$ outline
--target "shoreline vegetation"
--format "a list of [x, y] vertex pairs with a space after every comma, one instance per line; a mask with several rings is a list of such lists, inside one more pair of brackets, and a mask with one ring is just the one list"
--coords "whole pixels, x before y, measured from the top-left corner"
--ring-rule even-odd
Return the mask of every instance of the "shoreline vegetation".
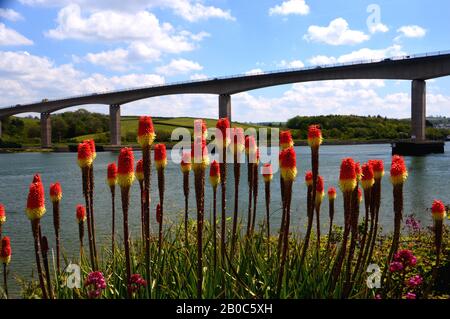
[[[109, 150], [109, 116], [104, 114], [89, 112], [81, 108], [80, 110], [55, 114], [51, 116], [53, 149], [40, 149], [40, 125], [38, 117], [12, 117], [2, 120], [2, 137], [0, 137], [0, 153], [19, 152], [46, 152], [50, 151], [63, 152], [69, 147], [72, 151], [76, 151], [76, 145], [80, 142], [87, 139], [93, 139], [101, 152], [103, 146]], [[233, 127], [239, 126], [245, 130], [249, 128], [268, 128], [268, 138], [270, 142], [270, 128], [276, 128], [283, 130], [290, 129], [296, 145], [307, 145], [306, 129], [310, 124], [317, 124], [321, 126], [323, 134], [326, 139], [323, 145], [385, 144], [397, 140], [409, 138], [410, 126], [410, 121], [401, 119], [390, 119], [378, 116], [328, 115], [322, 116], [297, 116], [284, 123], [278, 122], [256, 123], [232, 123]], [[187, 117], [156, 117], [152, 119], [158, 132], [159, 143], [165, 144], [168, 149], [177, 142], [170, 140], [172, 132], [175, 128], [184, 128], [193, 131], [193, 118]], [[434, 117], [427, 120], [426, 134], [428, 139], [435, 140], [442, 140], [450, 137], [450, 119], [443, 117]], [[121, 137], [122, 145], [136, 147], [137, 129], [137, 116], [121, 116]], [[216, 119], [206, 119], [206, 124], [214, 127]]]
[[[310, 124], [306, 131], [307, 143], [311, 150], [310, 163], [311, 170], [304, 175], [307, 198], [299, 198], [294, 182], [298, 176], [293, 136], [289, 130], [282, 131], [279, 137], [280, 150], [279, 157], [280, 174], [275, 178], [271, 165], [259, 162], [259, 149], [254, 135], [243, 135], [243, 130], [231, 129], [227, 118], [219, 119], [214, 129], [223, 137], [215, 142], [221, 151], [219, 163], [211, 160], [205, 143], [208, 137], [207, 122], [201, 119], [193, 120], [194, 140], [189, 150], [183, 150], [179, 176], [180, 180], [192, 172], [195, 182], [195, 204], [187, 207], [188, 221], [169, 224], [163, 213], [164, 192], [172, 192], [174, 185], [164, 184], [164, 169], [167, 163], [166, 147], [156, 143], [153, 163], [150, 148], [158, 136], [150, 116], [141, 116], [138, 121], [137, 140], [142, 150], [142, 160], [135, 159], [133, 149], [122, 147], [116, 163], [109, 163], [105, 181], [111, 189], [111, 214], [115, 216], [115, 202], [120, 201], [121, 205], [117, 212], [123, 214], [123, 232], [117, 241], [114, 226], [111, 230], [111, 250], [97, 246], [94, 205], [94, 164], [96, 157], [96, 145], [93, 139], [81, 141], [77, 148], [77, 163], [81, 170], [82, 184], [80, 188], [85, 198], [85, 206], [73, 203], [76, 216], [73, 227], [79, 227], [79, 257], [80, 276], [75, 286], [67, 283], [74, 277], [64, 272], [68, 262], [62, 255], [63, 262], [48, 259], [48, 250], [54, 247], [54, 238], [46, 237], [46, 230], [40, 220], [46, 217], [46, 189], [39, 174], [34, 175], [26, 202], [26, 214], [31, 223], [30, 244], [33, 237], [38, 279], [22, 279], [22, 297], [50, 299], [151, 298], [256, 298], [413, 299], [441, 299], [450, 297], [449, 269], [450, 265], [449, 231], [446, 224], [448, 207], [440, 200], [430, 201], [432, 225], [422, 225], [412, 216], [403, 216], [403, 186], [409, 177], [403, 156], [393, 155], [389, 164], [375, 158], [361, 164], [350, 157], [343, 158], [339, 169], [338, 194], [334, 185], [325, 185], [319, 170], [320, 151], [323, 141], [321, 126]], [[227, 171], [223, 152], [229, 147], [239, 156], [245, 152], [248, 163], [242, 167], [248, 178], [248, 207], [240, 208], [231, 228], [231, 210], [226, 208], [225, 190]], [[270, 202], [271, 185], [280, 183], [282, 210], [271, 211], [281, 216], [280, 226], [269, 228], [270, 205], [257, 207], [258, 175], [263, 177], [266, 188], [263, 196]], [[129, 232], [128, 217], [138, 211], [129, 205], [131, 186], [136, 178], [140, 182], [141, 214], [141, 232]], [[6, 234], [1, 234], [0, 261], [4, 265], [3, 295], [8, 298], [7, 289], [8, 273], [14, 245]], [[299, 199], [307, 203], [308, 228], [305, 235], [292, 227], [291, 213]], [[384, 236], [379, 221], [381, 201], [392, 201], [392, 228]], [[65, 198], [59, 182], [49, 185], [54, 221], [58, 221], [59, 204]], [[393, 197], [381, 198], [382, 178], [389, 178]], [[344, 224], [334, 224], [326, 234], [320, 234], [321, 225], [331, 225], [336, 214], [343, 214]], [[214, 188], [214, 208], [205, 207], [205, 187]], [[0, 204], [0, 225], [7, 223], [8, 204]], [[158, 185], [159, 198], [150, 198], [150, 189]], [[343, 196], [343, 207], [335, 207], [335, 196]], [[151, 168], [158, 171], [158, 181], [150, 180]], [[220, 196], [216, 208], [216, 189], [220, 189]], [[241, 170], [228, 171], [233, 175], [239, 176]], [[258, 208], [267, 214], [256, 214]], [[65, 245], [56, 239], [57, 247]], [[160, 232], [150, 232], [156, 226]], [[60, 223], [54, 222], [55, 231]]]

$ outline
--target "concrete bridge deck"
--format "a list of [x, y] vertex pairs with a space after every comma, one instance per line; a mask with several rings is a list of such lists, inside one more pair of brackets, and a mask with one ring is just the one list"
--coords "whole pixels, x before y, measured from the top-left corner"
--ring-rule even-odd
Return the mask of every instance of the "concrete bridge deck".
[[281, 70], [250, 75], [241, 75], [194, 81], [164, 84], [139, 88], [97, 93], [52, 100], [45, 99], [36, 103], [21, 104], [0, 108], [0, 119], [5, 117], [23, 113], [36, 112], [41, 114], [41, 139], [43, 147], [51, 147], [51, 130], [50, 113], [73, 106], [95, 104], [104, 104], [110, 106], [111, 131], [111, 145], [120, 145], [120, 106], [130, 102], [152, 97], [177, 94], [214, 94], [219, 96], [219, 117], [228, 116], [231, 120], [231, 95], [242, 92], [273, 86], [296, 83], [329, 80], [368, 79], [387, 79], [412, 80], [412, 101], [411, 105], [412, 133], [413, 139], [425, 140], [426, 88], [426, 80], [450, 75], [450, 52], [437, 52], [418, 55], [387, 58], [388, 59], [363, 61], [332, 65], [307, 67], [299, 69]]

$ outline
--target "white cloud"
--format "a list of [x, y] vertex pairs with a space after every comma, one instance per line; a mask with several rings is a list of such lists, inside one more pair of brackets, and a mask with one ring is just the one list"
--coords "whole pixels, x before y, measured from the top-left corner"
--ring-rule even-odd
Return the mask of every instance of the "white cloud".
[[354, 61], [371, 60], [380, 60], [388, 57], [401, 56], [406, 55], [406, 52], [403, 51], [401, 46], [396, 44], [386, 48], [382, 49], [375, 49], [363, 48], [352, 52], [347, 54], [342, 55], [338, 57], [320, 55], [314, 56], [307, 61], [313, 65], [323, 65], [339, 63], [345, 63]]
[[290, 61], [282, 60], [277, 65], [277, 67], [286, 68], [302, 68], [304, 67], [304, 63], [300, 60], [294, 60]]
[[256, 68], [245, 72], [244, 74], [247, 75], [255, 75], [264, 73], [262, 69], [258, 68]]
[[94, 1], [88, 0], [20, 0], [21, 3], [34, 6], [44, 6], [61, 7], [73, 4], [77, 4], [90, 11], [93, 12], [105, 10], [111, 10], [119, 12], [133, 12], [155, 8], [168, 8], [172, 10], [174, 14], [190, 22], [194, 22], [207, 19], [214, 18], [229, 20], [233, 21], [235, 19], [229, 10], [225, 10], [217, 7], [204, 5], [202, 0], [130, 0], [126, 1], [120, 0], [98, 0]]
[[194, 71], [199, 71], [203, 69], [201, 65], [196, 62], [185, 59], [179, 58], [181, 59], [172, 59], [170, 63], [166, 65], [162, 66], [156, 68], [156, 72], [163, 75], [170, 76], [180, 74], [185, 74]]
[[0, 18], [3, 18], [7, 20], [15, 22], [16, 21], [23, 20], [23, 16], [18, 12], [12, 9], [8, 8], [0, 8]]
[[96, 73], [92, 74], [86, 74], [78, 70], [71, 64], [56, 65], [55, 63], [47, 58], [34, 55], [24, 52], [0, 51], [0, 96], [2, 96], [2, 106], [10, 104], [25, 103], [40, 100], [45, 97], [52, 98], [59, 98], [81, 94], [148, 85], [164, 83], [164, 77], [154, 74], [130, 74], [122, 76], [116, 76], [108, 77], [104, 75]]
[[306, 15], [310, 12], [310, 8], [309, 7], [305, 2], [305, 0], [287, 0], [276, 6], [269, 9], [269, 15], [288, 15], [293, 14], [302, 15]]
[[370, 33], [372, 33], [373, 34], [378, 32], [385, 33], [389, 31], [389, 28], [384, 24], [380, 22], [380, 23], [375, 24], [370, 26], [369, 29]]
[[208, 79], [208, 76], [204, 74], [201, 74], [197, 73], [195, 74], [194, 74], [190, 76], [190, 80], [204, 80]]
[[369, 36], [363, 32], [355, 30], [351, 30], [346, 20], [342, 18], [337, 18], [330, 22], [328, 26], [324, 27], [313, 25], [308, 28], [308, 32], [304, 35], [304, 39], [308, 41], [316, 42], [320, 42], [332, 45], [351, 45], [361, 43], [368, 40]]
[[32, 41], [16, 31], [7, 27], [2, 23], [0, 23], [0, 46], [9, 46], [28, 45], [32, 45], [34, 41]]
[[402, 36], [410, 38], [420, 38], [425, 36], [427, 31], [427, 30], [417, 25], [405, 25], [407, 26], [403, 26], [398, 29], [397, 30], [398, 33], [401, 33], [401, 37]]

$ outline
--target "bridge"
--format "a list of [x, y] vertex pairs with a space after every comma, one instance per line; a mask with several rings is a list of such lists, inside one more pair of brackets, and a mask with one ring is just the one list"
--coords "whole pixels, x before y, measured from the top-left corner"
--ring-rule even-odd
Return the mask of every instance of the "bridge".
[[[179, 94], [213, 94], [218, 96], [218, 103], [219, 117], [228, 117], [231, 121], [231, 95], [238, 93], [273, 86], [305, 82], [329, 80], [372, 79], [411, 80], [411, 135], [412, 139], [419, 142], [425, 140], [426, 94], [426, 80], [450, 75], [450, 51], [439, 52], [346, 63], [282, 70], [246, 75], [239, 75], [201, 80], [157, 85], [144, 87], [83, 95], [51, 100], [47, 99], [37, 102], [0, 108], [0, 119], [17, 114], [34, 112], [40, 113], [41, 131], [41, 144], [43, 148], [51, 148], [51, 113], [65, 108], [84, 105], [101, 104], [109, 106], [110, 120], [110, 139], [111, 145], [121, 145], [120, 114], [121, 107], [127, 103], [152, 97]], [[1, 121], [0, 123], [0, 138], [1, 136]]]

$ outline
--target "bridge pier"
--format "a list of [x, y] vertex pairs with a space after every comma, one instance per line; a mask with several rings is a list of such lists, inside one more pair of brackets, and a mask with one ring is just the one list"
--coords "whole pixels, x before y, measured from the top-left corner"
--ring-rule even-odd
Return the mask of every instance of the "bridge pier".
[[44, 112], [42, 112], [40, 117], [41, 133], [41, 147], [44, 148], [51, 148], [52, 146], [51, 133], [51, 120], [50, 113]]
[[426, 138], [425, 132], [426, 122], [426, 82], [423, 80], [412, 80], [411, 97], [412, 97], [411, 104], [411, 139], [418, 141], [424, 141]]
[[220, 94], [219, 97], [219, 118], [222, 118], [227, 117], [230, 122], [231, 122], [231, 96], [228, 94]]
[[110, 141], [111, 145], [120, 146], [121, 144], [121, 128], [120, 117], [121, 119], [120, 112], [120, 105], [116, 104], [112, 104], [114, 105], [110, 105]]

